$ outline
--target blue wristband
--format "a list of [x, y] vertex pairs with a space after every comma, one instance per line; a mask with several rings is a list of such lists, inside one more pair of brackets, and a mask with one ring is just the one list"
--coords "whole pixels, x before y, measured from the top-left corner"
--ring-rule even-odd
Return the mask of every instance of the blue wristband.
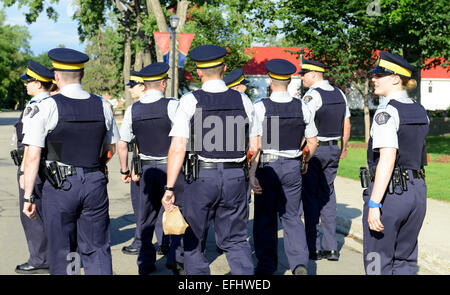
[[369, 208], [381, 208], [382, 206], [382, 204], [381, 203], [377, 203], [372, 200], [369, 200], [368, 205]]

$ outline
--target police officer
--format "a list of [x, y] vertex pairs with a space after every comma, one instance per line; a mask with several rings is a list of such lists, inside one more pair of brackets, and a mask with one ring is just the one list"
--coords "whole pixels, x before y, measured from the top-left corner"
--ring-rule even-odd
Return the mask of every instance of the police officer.
[[[122, 180], [126, 183], [130, 183], [130, 193], [133, 211], [136, 219], [136, 226], [135, 235], [133, 240], [131, 244], [122, 248], [122, 253], [129, 255], [137, 255], [141, 246], [141, 234], [140, 223], [138, 222], [139, 218], [139, 181], [132, 181], [127, 175], [123, 175]], [[126, 86], [128, 86], [131, 97], [134, 101], [138, 99], [144, 95], [145, 91], [144, 81], [138, 72], [132, 70], [130, 73], [130, 79]], [[131, 164], [131, 169], [133, 169], [133, 164]]]
[[[366, 274], [416, 274], [417, 268], [418, 244], [417, 240], [426, 212], [426, 187], [423, 167], [426, 163], [425, 141], [429, 128], [429, 121], [424, 107], [409, 97], [407, 91], [416, 88], [416, 81], [411, 78], [414, 67], [401, 57], [381, 50], [376, 67], [369, 72], [373, 74], [374, 94], [386, 97], [376, 111], [371, 128], [368, 150], [368, 163], [370, 170], [375, 172], [374, 180], [363, 193], [364, 205], [363, 216], [364, 252], [364, 261]], [[374, 258], [373, 253], [378, 254], [379, 269], [372, 269], [369, 265]], [[387, 189], [392, 178], [393, 184], [392, 190]]]
[[15, 272], [23, 274], [48, 273], [48, 245], [44, 225], [42, 210], [42, 179], [37, 177], [34, 189], [34, 193], [36, 208], [36, 217], [33, 219], [29, 219], [22, 213], [24, 201], [24, 178], [24, 163], [23, 158], [25, 158], [27, 148], [22, 142], [26, 127], [27, 129], [26, 121], [28, 117], [33, 115], [37, 110], [37, 105], [41, 100], [50, 96], [49, 91], [52, 85], [52, 81], [54, 74], [44, 66], [34, 61], [29, 61], [26, 71], [20, 78], [25, 81], [25, 85], [27, 90], [27, 94], [32, 96], [31, 100], [27, 103], [24, 110], [15, 125], [17, 140], [17, 151], [19, 158], [22, 156], [18, 171], [20, 218], [25, 234], [30, 254], [28, 261], [17, 266]]
[[193, 49], [188, 56], [196, 63], [198, 74], [202, 82], [202, 88], [189, 93], [181, 98], [174, 125], [170, 133], [172, 140], [169, 152], [169, 158], [166, 191], [162, 201], [166, 210], [172, 210], [176, 195], [172, 190], [183, 163], [188, 139], [192, 140], [190, 144], [190, 152], [198, 162], [194, 160], [199, 170], [198, 178], [185, 186], [184, 195], [184, 216], [189, 225], [184, 235], [184, 257], [186, 274], [210, 274], [209, 264], [205, 255], [206, 238], [210, 221], [214, 218], [214, 226], [218, 246], [225, 251], [232, 274], [254, 274], [250, 245], [247, 239], [248, 212], [246, 170], [246, 139], [250, 138], [250, 151], [257, 153], [256, 137], [260, 135], [254, 120], [254, 110], [250, 99], [244, 94], [228, 88], [222, 79], [226, 68], [224, 61], [227, 49], [213, 45], [203, 45]]
[[[294, 275], [307, 275], [308, 253], [304, 225], [299, 217], [302, 213], [301, 204], [301, 191], [302, 183], [301, 170], [302, 142], [305, 137], [311, 152], [304, 161], [308, 161], [317, 146], [317, 130], [313, 121], [313, 116], [306, 105], [300, 100], [292, 97], [287, 90], [292, 74], [296, 72], [296, 67], [287, 60], [279, 59], [271, 59], [266, 64], [270, 85], [272, 92], [269, 98], [260, 99], [254, 104], [257, 121], [263, 128], [261, 154], [252, 165], [251, 184], [255, 194], [254, 220], [253, 231], [255, 252], [258, 262], [255, 273], [260, 274], [271, 274], [276, 271], [278, 263], [278, 234], [277, 212], [284, 230], [284, 246], [291, 270]], [[259, 163], [259, 169], [255, 169]]]
[[121, 172], [123, 181], [128, 181], [132, 174], [128, 168], [128, 157], [127, 144], [135, 137], [142, 166], [142, 173], [139, 186], [140, 199], [138, 216], [141, 229], [141, 238], [142, 242], [137, 261], [140, 275], [144, 275], [155, 271], [156, 253], [152, 241], [155, 226], [161, 207], [161, 199], [164, 193], [164, 186], [166, 181], [167, 161], [167, 156], [170, 144], [169, 132], [175, 119], [175, 115], [179, 100], [173, 99], [165, 99], [164, 94], [167, 84], [169, 65], [165, 63], [155, 63], [141, 69], [140, 75], [145, 85], [145, 93], [140, 99], [126, 110], [121, 128], [121, 138], [119, 142], [119, 156], [121, 164]]
[[[25, 164], [25, 197], [24, 213], [31, 218], [36, 214], [35, 206], [32, 194], [40, 160], [41, 150], [46, 154], [46, 179], [43, 188], [43, 202], [44, 218], [49, 244], [50, 274], [67, 274], [76, 269], [77, 255], [72, 253], [78, 250], [86, 274], [112, 274], [112, 263], [110, 245], [110, 222], [108, 210], [107, 179], [105, 172], [105, 155], [114, 153], [119, 134], [110, 106], [104, 99], [83, 90], [80, 83], [84, 73], [84, 65], [90, 58], [85, 54], [69, 48], [54, 48], [47, 53], [52, 62], [55, 74], [55, 80], [60, 90], [59, 94], [43, 100], [30, 118], [30, 127], [25, 134], [23, 143], [29, 145]], [[70, 261], [73, 256], [76, 260]]]
[[247, 85], [249, 81], [245, 79], [245, 76], [242, 68], [238, 68], [229, 73], [228, 75], [224, 77], [224, 81], [227, 87], [234, 89], [243, 93], [247, 90]]
[[[242, 68], [238, 68], [229, 73], [228, 75], [223, 78], [224, 82], [225, 82], [226, 86], [234, 90], [244, 93], [247, 89], [247, 85], [249, 81], [245, 79], [245, 76], [243, 71]], [[247, 194], [249, 202], [251, 201], [251, 189], [249, 188], [247, 192]], [[223, 250], [218, 247], [217, 248], [217, 252], [221, 254], [223, 253]]]
[[[345, 157], [347, 144], [350, 134], [350, 113], [344, 93], [339, 89], [331, 85], [324, 79], [323, 74], [327, 66], [318, 61], [303, 59], [300, 74], [305, 87], [310, 88], [304, 95], [303, 100], [315, 115], [314, 119], [318, 130], [318, 146], [315, 154], [309, 162], [308, 172], [304, 175], [303, 200], [306, 235], [311, 259], [315, 260], [322, 259], [337, 261], [339, 256], [335, 234], [336, 228], [336, 196], [334, 188], [334, 183], [340, 159]], [[317, 227], [320, 218], [322, 226], [322, 242]], [[337, 144], [341, 138], [341, 149]]]

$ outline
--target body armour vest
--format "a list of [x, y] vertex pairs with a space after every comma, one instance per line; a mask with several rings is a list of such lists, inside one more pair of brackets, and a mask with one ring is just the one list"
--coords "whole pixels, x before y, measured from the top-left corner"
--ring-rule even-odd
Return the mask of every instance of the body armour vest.
[[56, 103], [58, 111], [58, 122], [54, 130], [49, 133], [46, 138], [47, 156], [47, 160], [54, 161], [58, 161], [62, 163], [79, 167], [90, 168], [98, 167], [104, 165], [100, 161], [100, 155], [106, 131], [105, 120], [102, 100], [93, 94], [89, 99], [72, 99], [60, 94], [58, 94], [52, 97]]
[[169, 135], [171, 128], [171, 122], [168, 116], [168, 111], [167, 109], [170, 99], [162, 98], [152, 103], [142, 103], [139, 101], [133, 104], [132, 109], [132, 129], [135, 136], [139, 151], [141, 153], [147, 156], [162, 157], [167, 157], [171, 141]]
[[346, 105], [345, 100], [338, 88], [334, 87], [333, 86], [333, 90], [329, 91], [319, 88], [315, 88], [316, 92], [317, 90], [321, 96], [322, 100], [322, 106], [316, 111], [315, 118], [315, 123], [318, 130], [318, 137], [337, 137], [342, 136], [343, 125], [346, 109]]
[[23, 149], [24, 147], [23, 143], [22, 145], [23, 136], [24, 138], [23, 131], [23, 124], [22, 120], [24, 113], [24, 111], [23, 110], [18, 120], [14, 125], [16, 132], [17, 144], [17, 148], [19, 149]]
[[[423, 154], [425, 151], [425, 139], [428, 133], [429, 125], [426, 112], [422, 105], [416, 102], [412, 103], [402, 103], [395, 100], [390, 100], [388, 104], [396, 108], [398, 112], [400, 121], [397, 133], [398, 139], [398, 155], [397, 157], [398, 165], [406, 169], [411, 169], [416, 170], [425, 165]], [[369, 167], [374, 167], [377, 165], [379, 158], [379, 152], [372, 149], [372, 138], [369, 138], [367, 157]]]
[[227, 91], [219, 93], [211, 93], [200, 90], [192, 92], [197, 101], [196, 110], [194, 115], [191, 120], [191, 149], [199, 155], [206, 158], [217, 159], [226, 159], [241, 158], [245, 156], [248, 144], [249, 122], [242, 100], [241, 93], [232, 89], [228, 89]]
[[268, 98], [261, 100], [264, 105], [266, 110], [263, 125], [263, 129], [262, 150], [268, 149], [277, 150], [296, 150], [300, 149], [306, 126], [303, 115], [302, 106], [302, 102], [298, 99], [293, 98], [291, 102], [285, 103], [274, 102]]

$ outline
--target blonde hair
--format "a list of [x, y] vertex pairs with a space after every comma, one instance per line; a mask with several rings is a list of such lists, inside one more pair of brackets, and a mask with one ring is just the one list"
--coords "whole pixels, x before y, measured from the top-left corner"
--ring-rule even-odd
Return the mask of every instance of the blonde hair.
[[402, 77], [401, 76], [402, 84], [406, 89], [408, 91], [414, 90], [417, 86], [417, 81], [414, 79], [410, 79]]

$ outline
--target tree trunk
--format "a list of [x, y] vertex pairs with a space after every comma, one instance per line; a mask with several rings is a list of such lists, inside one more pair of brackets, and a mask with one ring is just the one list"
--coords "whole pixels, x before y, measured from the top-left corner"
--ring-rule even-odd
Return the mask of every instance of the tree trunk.
[[[125, 32], [124, 57], [123, 74], [124, 80], [124, 84], [128, 82], [130, 77], [131, 63], [131, 54], [132, 56], [131, 47], [131, 34], [129, 26], [128, 26], [126, 27], [125, 28]], [[124, 95], [126, 100], [125, 104], [125, 108], [132, 104], [132, 99], [130, 95], [128, 89], [130, 88], [126, 85]], [[128, 20], [128, 15], [127, 18]]]
[[404, 56], [406, 60], [414, 66], [416, 67], [417, 71], [412, 74], [414, 75], [411, 77], [417, 81], [417, 87], [413, 90], [408, 93], [409, 96], [414, 98], [417, 102], [421, 103], [421, 53], [418, 48], [420, 48], [420, 46], [418, 40], [417, 40], [410, 42], [409, 46], [405, 46], [403, 49]]
[[144, 49], [141, 49], [136, 51], [134, 67], [135, 72], [136, 71], [140, 71], [142, 69], [143, 65], [143, 53]]
[[[124, 30], [124, 53], [123, 76], [124, 86], [128, 82], [130, 77], [131, 63], [131, 36], [129, 20], [129, 16], [130, 12], [129, 10], [125, 10], [119, 0], [115, 0], [115, 4], [121, 13], [123, 18], [123, 19], [119, 21], [123, 24]], [[125, 86], [124, 92], [125, 102], [125, 108], [132, 104], [132, 100], [129, 91], [128, 92], [129, 87]]]
[[[146, 0], [148, 13], [149, 17], [152, 13], [155, 16], [159, 32], [168, 32], [167, 20], [166, 20], [159, 0]], [[161, 52], [155, 41], [155, 46], [157, 58], [158, 63], [159, 62], [163, 62], [163, 57]]]
[[147, 39], [146, 45], [144, 49], [142, 57], [143, 65], [144, 66], [150, 65], [152, 62], [151, 54], [150, 50], [150, 46], [149, 41], [151, 41]]
[[368, 94], [369, 86], [369, 79], [366, 79], [364, 83], [363, 97], [364, 99], [364, 116], [365, 136], [365, 142], [368, 143], [370, 135], [370, 121], [369, 102], [369, 98]]
[[365, 137], [365, 141], [367, 144], [370, 136], [370, 120], [369, 101], [369, 97], [368, 93], [369, 87], [369, 79], [364, 80], [364, 84], [360, 83], [356, 83], [356, 82], [353, 84], [363, 98], [363, 107], [364, 117]]
[[[180, 0], [182, 1], [178, 1], [177, 8], [177, 13], [176, 13], [179, 18], [179, 23], [177, 29], [176, 27], [176, 32], [179, 33], [183, 31], [184, 29], [184, 25], [186, 21], [187, 13], [189, 2], [186, 0]], [[175, 65], [175, 76], [173, 80], [173, 83], [175, 83], [175, 93], [174, 97], [178, 98], [179, 81], [180, 79], [179, 75], [178, 62], [178, 50], [176, 51], [174, 67]]]

